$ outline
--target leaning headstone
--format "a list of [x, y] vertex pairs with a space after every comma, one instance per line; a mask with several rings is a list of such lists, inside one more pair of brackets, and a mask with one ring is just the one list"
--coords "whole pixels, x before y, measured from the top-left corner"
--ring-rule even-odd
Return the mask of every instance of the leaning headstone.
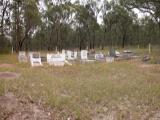
[[32, 52], [34, 53], [29, 53], [29, 56], [31, 64], [32, 67], [37, 66], [43, 66], [42, 62], [41, 61], [40, 53], [36, 53]]
[[25, 52], [24, 51], [20, 51], [18, 57], [19, 62], [27, 62], [27, 57]]
[[87, 50], [81, 50], [81, 60], [87, 60], [88, 58], [88, 54], [87, 56], [88, 52]]
[[147, 55], [143, 57], [142, 60], [144, 62], [148, 62], [150, 59], [149, 55]]

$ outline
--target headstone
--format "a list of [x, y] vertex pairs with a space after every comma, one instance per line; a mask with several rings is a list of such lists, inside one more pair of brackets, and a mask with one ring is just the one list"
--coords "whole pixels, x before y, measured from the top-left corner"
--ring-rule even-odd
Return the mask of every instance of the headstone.
[[150, 59], [149, 55], [147, 55], [143, 57], [142, 60], [144, 62], [148, 62], [151, 58]]
[[18, 57], [19, 62], [27, 62], [27, 57], [25, 52], [24, 51], [20, 51]]
[[101, 53], [97, 54], [95, 54], [95, 60], [105, 60], [105, 58], [103, 54]]
[[68, 50], [67, 53], [67, 60], [74, 60], [74, 52]]
[[65, 58], [64, 54], [47, 54], [47, 61], [50, 65], [59, 66], [64, 66], [65, 62]]
[[62, 54], [65, 54], [66, 51], [64, 50], [62, 50]]
[[134, 53], [133, 52], [129, 50], [125, 50], [122, 52], [130, 54], [130, 53]]
[[68, 50], [66, 53], [67, 54], [67, 58], [69, 61], [72, 57], [70, 56], [72, 56], [72, 52]]
[[109, 50], [109, 56], [112, 57], [116, 57], [116, 54], [114, 49], [113, 48]]
[[66, 58], [66, 51], [64, 50], [62, 50], [62, 54], [64, 58], [65, 60]]
[[36, 53], [32, 52], [34, 53], [29, 53], [29, 56], [31, 64], [32, 67], [37, 66], [43, 66], [41, 60], [40, 53]]
[[81, 50], [81, 60], [87, 60], [88, 58], [88, 54], [87, 56], [88, 52], [87, 50]]
[[106, 57], [106, 61], [107, 63], [111, 63], [114, 62], [114, 57]]
[[115, 51], [115, 53], [117, 57], [121, 56], [120, 52], [119, 51]]
[[77, 51], [75, 51], [73, 52], [74, 56], [73, 54], [75, 60], [76, 59], [77, 59], [78, 54]]

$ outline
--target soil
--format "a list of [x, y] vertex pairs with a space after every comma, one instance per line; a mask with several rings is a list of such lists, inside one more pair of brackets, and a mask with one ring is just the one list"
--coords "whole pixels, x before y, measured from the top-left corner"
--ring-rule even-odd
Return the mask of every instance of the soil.
[[10, 64], [4, 63], [5, 64], [0, 64], [0, 67], [11, 67], [11, 68], [16, 66], [14, 64]]
[[0, 72], [0, 78], [8, 78], [12, 79], [17, 78], [21, 75], [20, 74], [12, 72]]
[[51, 116], [51, 112], [48, 110], [39, 105], [36, 104], [28, 101], [27, 100], [23, 100], [19, 98], [19, 99], [12, 93], [8, 93], [5, 95], [0, 97], [0, 120], [53, 120]]

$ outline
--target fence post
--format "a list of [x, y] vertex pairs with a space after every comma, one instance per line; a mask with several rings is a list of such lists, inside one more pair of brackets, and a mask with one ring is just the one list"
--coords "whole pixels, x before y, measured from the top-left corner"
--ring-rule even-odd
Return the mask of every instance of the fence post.
[[151, 44], [149, 42], [149, 54], [151, 54]]

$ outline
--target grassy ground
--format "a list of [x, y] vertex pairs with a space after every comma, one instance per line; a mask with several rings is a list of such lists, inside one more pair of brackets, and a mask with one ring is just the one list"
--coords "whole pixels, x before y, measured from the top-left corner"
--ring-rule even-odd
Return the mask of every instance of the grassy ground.
[[[14, 67], [0, 67], [0, 71], [6, 71], [19, 73], [22, 75], [18, 78], [14, 79], [4, 79], [0, 78], [0, 94], [2, 95], [6, 92], [10, 91], [14, 93], [20, 97], [24, 96], [28, 98], [37, 103], [47, 106], [51, 107], [53, 110], [54, 118], [59, 120], [64, 119], [66, 120], [69, 117], [76, 119], [85, 120], [91, 120], [89, 119], [97, 120], [102, 119], [106, 120], [108, 119], [113, 120], [111, 119], [125, 120], [132, 119], [134, 120], [150, 118], [154, 117], [160, 110], [160, 65], [149, 65], [144, 64], [139, 61], [121, 61], [110, 64], [105, 63], [83, 64], [77, 63], [72, 66], [67, 66], [60, 68], [48, 66], [46, 63], [43, 67], [32, 68], [29, 64], [22, 64], [18, 63], [16, 55], [0, 55], [0, 63], [9, 63], [14, 64]], [[138, 51], [144, 54], [146, 50], [142, 50]], [[158, 54], [155, 52], [152, 57], [154, 58]]]

